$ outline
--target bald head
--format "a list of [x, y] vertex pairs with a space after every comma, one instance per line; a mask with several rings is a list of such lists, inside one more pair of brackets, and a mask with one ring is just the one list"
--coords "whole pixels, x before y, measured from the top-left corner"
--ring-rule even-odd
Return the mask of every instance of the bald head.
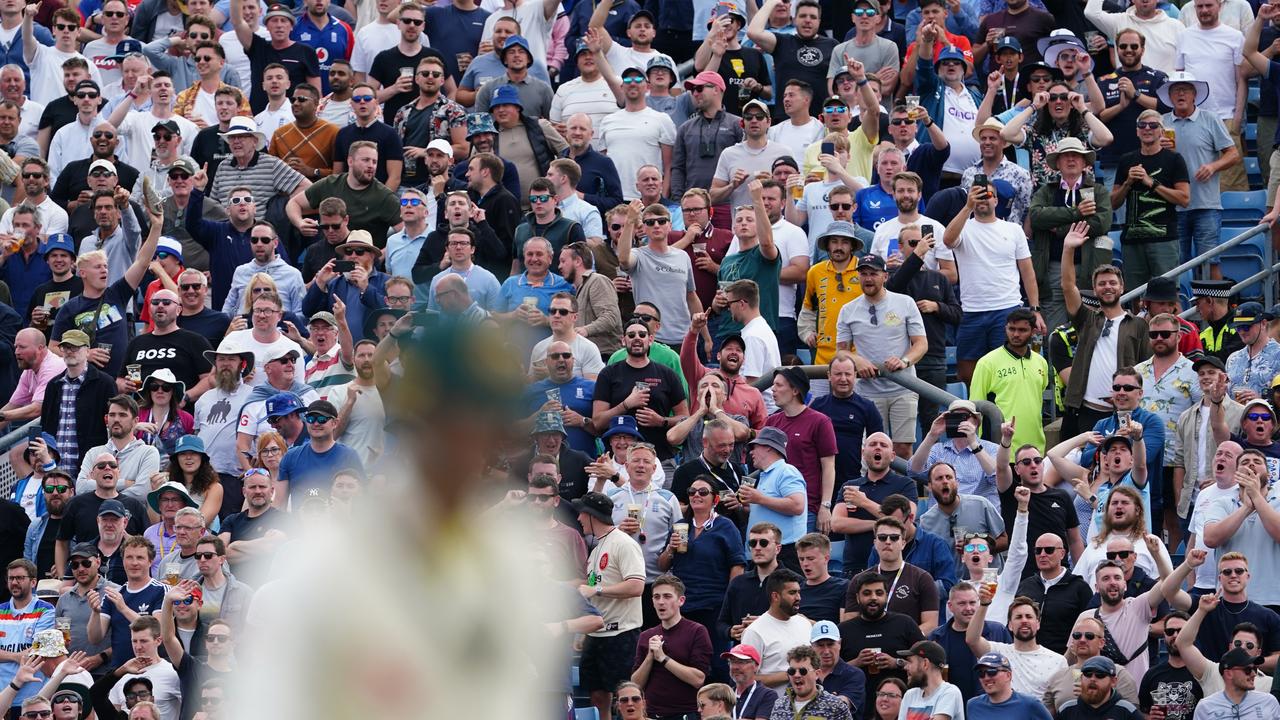
[[592, 118], [584, 113], [577, 113], [570, 116], [566, 124], [566, 138], [575, 156], [587, 148], [594, 133]]
[[436, 300], [442, 311], [452, 314], [461, 313], [471, 305], [471, 300], [468, 288], [461, 275], [453, 273], [443, 276], [436, 287]]
[[14, 354], [20, 369], [24, 370], [37, 368], [42, 364], [47, 352], [47, 345], [45, 336], [41, 331], [31, 328], [24, 328], [16, 334], [14, 344]]

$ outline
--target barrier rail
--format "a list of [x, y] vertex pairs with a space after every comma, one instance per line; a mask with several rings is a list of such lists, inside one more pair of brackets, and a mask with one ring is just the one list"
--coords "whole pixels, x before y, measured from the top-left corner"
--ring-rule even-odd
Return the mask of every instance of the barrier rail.
[[[1271, 225], [1259, 224], [1248, 229], [1204, 253], [1185, 262], [1160, 276], [1176, 280], [1182, 273], [1199, 267], [1215, 257], [1263, 233], [1269, 232]], [[1237, 283], [1232, 289], [1233, 294], [1240, 289], [1261, 280], [1265, 281], [1264, 298], [1268, 306], [1276, 301], [1274, 274], [1277, 266], [1273, 248], [1269, 242], [1264, 244], [1265, 250], [1264, 266], [1270, 266], [1271, 269], [1260, 272], [1243, 281]], [[1144, 284], [1125, 293], [1119, 300], [1122, 304], [1142, 297], [1148, 285]], [[1189, 317], [1185, 311], [1181, 316], [1185, 318]]]
[[29, 428], [39, 425], [39, 419], [34, 419], [12, 430], [0, 437], [0, 497], [10, 497], [18, 479], [16, 473], [9, 460], [9, 450], [21, 443], [25, 443]]

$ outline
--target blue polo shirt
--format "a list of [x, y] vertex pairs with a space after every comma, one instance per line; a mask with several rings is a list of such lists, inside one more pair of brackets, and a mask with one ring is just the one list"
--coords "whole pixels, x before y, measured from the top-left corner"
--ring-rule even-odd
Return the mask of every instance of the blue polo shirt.
[[[994, 703], [986, 693], [980, 692], [966, 703], [966, 717], [970, 720], [1003, 720], [1009, 718], [1019, 718], [1023, 720], [1051, 720], [1051, 716], [1046, 707], [1041, 701], [1028, 695], [1014, 691], [1008, 700], [1002, 703]], [[953, 675], [955, 665], [951, 665]]]
[[[890, 471], [885, 477], [874, 483], [864, 476], [846, 481], [843, 485], [851, 485], [858, 488], [872, 501], [880, 503], [892, 494], [900, 494], [909, 499], [918, 498], [917, 483], [912, 479]], [[844, 556], [844, 569], [846, 573], [861, 571], [867, 567], [866, 561], [872, 548], [872, 531], [845, 535]], [[876, 519], [863, 509], [858, 508], [852, 516], [857, 519], [872, 520]], [[842, 495], [842, 490], [836, 496]]]
[[856, 718], [862, 716], [862, 712], [865, 707], [866, 691], [866, 676], [863, 670], [843, 661], [838, 661], [830, 672], [821, 682], [822, 689], [835, 695], [847, 698], [851, 704], [852, 716]]
[[502, 284], [498, 306], [490, 310], [498, 312], [512, 312], [523, 302], [523, 298], [529, 296], [536, 297], [538, 301], [537, 306], [542, 313], [547, 314], [551, 297], [559, 292], [574, 293], [574, 287], [560, 276], [553, 273], [548, 273], [541, 286], [530, 285], [527, 271], [507, 278]]
[[11, 292], [11, 307], [17, 308], [20, 313], [29, 307], [33, 292], [39, 286], [52, 280], [52, 274], [42, 254], [38, 251], [31, 254], [30, 259], [24, 259], [23, 254], [19, 252], [9, 256], [3, 265], [3, 277]]
[[[797, 493], [806, 497], [807, 489], [803, 475], [793, 466], [781, 459], [760, 474], [757, 485], [758, 490], [769, 497], [784, 498]], [[780, 528], [782, 533], [782, 545], [794, 544], [807, 531], [806, 514], [803, 509], [796, 515], [786, 515], [758, 504], [751, 504], [750, 509], [748, 527], [752, 527], [762, 522], [770, 522]]]
[[720, 609], [728, 587], [730, 570], [735, 566], [745, 567], [744, 541], [735, 524], [726, 516], [716, 515], [709, 526], [696, 537], [691, 526], [687, 553], [676, 553], [671, 571], [686, 584], [686, 597], [682, 612], [712, 612]]
[[[553, 388], [559, 388], [562, 406], [587, 417], [591, 416], [592, 404], [595, 382], [575, 375], [569, 382], [562, 384], [555, 383], [549, 378], [533, 384], [527, 389], [524, 400], [525, 416], [532, 414], [547, 401], [546, 392]], [[595, 436], [577, 427], [565, 427], [569, 446], [594, 458], [598, 455]]]

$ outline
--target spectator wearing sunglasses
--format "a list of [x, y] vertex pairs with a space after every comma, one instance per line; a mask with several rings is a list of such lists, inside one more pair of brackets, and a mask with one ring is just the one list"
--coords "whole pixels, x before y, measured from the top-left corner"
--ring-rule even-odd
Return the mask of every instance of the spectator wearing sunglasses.
[[1226, 367], [1233, 397], [1238, 402], [1245, 402], [1259, 398], [1267, 399], [1271, 380], [1280, 370], [1280, 344], [1270, 337], [1268, 323], [1272, 318], [1259, 302], [1247, 302], [1238, 306], [1231, 325], [1244, 344], [1243, 348], [1234, 352], [1227, 358]]
[[[1273, 467], [1280, 456], [1280, 443], [1274, 439], [1277, 426], [1275, 409], [1265, 399], [1257, 398], [1245, 402], [1239, 418], [1239, 424], [1233, 425], [1228, 423], [1224, 414], [1213, 413], [1210, 417], [1213, 440], [1220, 443], [1228, 439], [1235, 441], [1246, 449], [1258, 449], [1268, 458], [1268, 468]], [[1224, 402], [1225, 383], [1214, 392], [1215, 402]], [[1270, 472], [1274, 481], [1277, 471], [1273, 469]]]
[[40, 44], [35, 38], [34, 19], [36, 8], [32, 7], [24, 12], [22, 30], [23, 59], [30, 70], [29, 88], [33, 100], [46, 105], [63, 94], [62, 77], [62, 63], [73, 57], [85, 60], [89, 68], [90, 77], [98, 87], [103, 80], [97, 68], [78, 52], [78, 38], [81, 20], [78, 11], [64, 7], [65, 12], [55, 12], [51, 26], [54, 42], [52, 46]]
[[358, 454], [351, 448], [336, 441], [338, 410], [330, 401], [318, 400], [311, 403], [303, 414], [310, 443], [290, 449], [281, 462], [277, 484], [279, 492], [284, 493], [296, 508], [308, 495], [309, 491], [315, 489], [327, 494], [329, 481], [338, 470], [350, 469], [363, 474], [363, 467]]
[[[1008, 718], [1026, 718], [1034, 720], [1048, 720], [1051, 716], [1039, 699], [1012, 689], [1012, 667], [1008, 659], [999, 652], [991, 652], [979, 658], [973, 669], [977, 677], [978, 692], [966, 702], [967, 717], [973, 720], [990, 720]], [[952, 668], [950, 678], [954, 678], [956, 670]]]
[[1261, 688], [1262, 675], [1258, 667], [1262, 663], [1260, 658], [1251, 656], [1237, 647], [1224, 655], [1219, 665], [1223, 687], [1220, 691], [1206, 695], [1197, 707], [1196, 715], [1204, 717], [1233, 717], [1238, 714], [1241, 718], [1250, 717], [1276, 717], [1280, 712], [1280, 702]]
[[[1085, 667], [1095, 668], [1110, 663], [1114, 677], [1114, 689], [1117, 697], [1125, 702], [1136, 705], [1138, 698], [1138, 686], [1127, 670], [1116, 668], [1114, 663], [1101, 655], [1106, 639], [1104, 626], [1101, 620], [1091, 617], [1081, 617], [1072, 629], [1069, 649], [1075, 660], [1074, 664], [1052, 674], [1042, 697], [1042, 702], [1060, 717], [1063, 710], [1069, 703], [1080, 702], [1085, 680], [1083, 676]], [[1081, 693], [1075, 690], [1077, 684], [1081, 685]], [[1090, 670], [1095, 676], [1098, 671]], [[1122, 717], [1108, 715], [1103, 717]]]
[[1257, 626], [1249, 622], [1242, 622], [1233, 627], [1229, 646], [1217, 662], [1210, 660], [1196, 645], [1199, 630], [1207, 615], [1214, 611], [1221, 599], [1217, 594], [1208, 594], [1201, 597], [1196, 610], [1176, 638], [1174, 642], [1192, 676], [1198, 681], [1206, 697], [1223, 691], [1229, 684], [1226, 672], [1234, 667], [1251, 664], [1256, 668], [1258, 689], [1263, 692], [1271, 691], [1275, 684], [1273, 677], [1264, 674], [1262, 667], [1270, 658], [1264, 655], [1263, 634]]
[[[1196, 610], [1173, 642], [1188, 670], [1199, 683], [1206, 695], [1222, 690], [1221, 660], [1214, 662], [1213, 658], [1223, 659], [1232, 652], [1243, 652], [1257, 659], [1259, 663], [1274, 663], [1277, 655], [1277, 625], [1275, 613], [1253, 601], [1247, 599], [1246, 589], [1250, 578], [1248, 560], [1236, 552], [1219, 559], [1218, 570], [1222, 588], [1221, 593], [1208, 593], [1200, 597]], [[1269, 691], [1274, 682], [1272, 676], [1259, 674], [1260, 690]], [[1208, 635], [1201, 637], [1202, 628]]]

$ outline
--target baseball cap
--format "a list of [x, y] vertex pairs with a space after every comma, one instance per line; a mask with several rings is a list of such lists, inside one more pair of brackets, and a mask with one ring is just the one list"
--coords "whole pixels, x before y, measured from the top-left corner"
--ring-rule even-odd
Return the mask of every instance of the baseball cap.
[[1002, 654], [998, 652], [988, 652], [979, 658], [975, 663], [974, 667], [984, 667], [997, 668], [1011, 670], [1011, 665], [1009, 660]]
[[728, 659], [732, 658], [742, 660], [748, 660], [760, 665], [762, 661], [760, 653], [754, 646], [747, 644], [739, 644], [734, 646], [729, 650], [721, 654], [721, 659]]
[[[1105, 656], [1094, 656], [1082, 664], [1081, 669], [1082, 672], [1101, 672], [1113, 677], [1117, 675], [1117, 669], [1115, 663]], [[1261, 662], [1261, 658], [1257, 659]]]
[[868, 268], [883, 271], [887, 271], [885, 259], [877, 255], [870, 254], [860, 258], [856, 269], [860, 270], [864, 268]]
[[723, 92], [726, 88], [726, 84], [724, 80], [718, 73], [709, 70], [700, 72], [693, 78], [685, 81], [684, 86], [686, 90], [692, 90], [695, 88], [711, 85]]
[[306, 413], [311, 414], [313, 413], [325, 415], [331, 418], [336, 418], [338, 415], [338, 410], [332, 402], [323, 399], [314, 401], [306, 407]]
[[339, 325], [333, 313], [326, 311], [318, 311], [310, 316], [308, 324], [310, 325], [318, 322], [327, 324], [335, 328], [339, 328]]
[[903, 658], [916, 657], [922, 657], [937, 665], [944, 665], [947, 661], [946, 652], [938, 643], [926, 640], [917, 642], [907, 650], [896, 652], [898, 656]]
[[842, 639], [837, 626], [831, 620], [821, 620], [812, 627], [810, 634], [810, 643], [815, 643], [821, 640], [832, 640], [838, 642]]
[[266, 404], [266, 416], [270, 418], [288, 415], [302, 410], [303, 406], [300, 400], [296, 394], [289, 392], [281, 392], [267, 399]]
[[101, 504], [96, 516], [101, 517], [107, 515], [115, 515], [119, 517], [128, 517], [129, 513], [123, 503], [115, 499], [108, 499]]

